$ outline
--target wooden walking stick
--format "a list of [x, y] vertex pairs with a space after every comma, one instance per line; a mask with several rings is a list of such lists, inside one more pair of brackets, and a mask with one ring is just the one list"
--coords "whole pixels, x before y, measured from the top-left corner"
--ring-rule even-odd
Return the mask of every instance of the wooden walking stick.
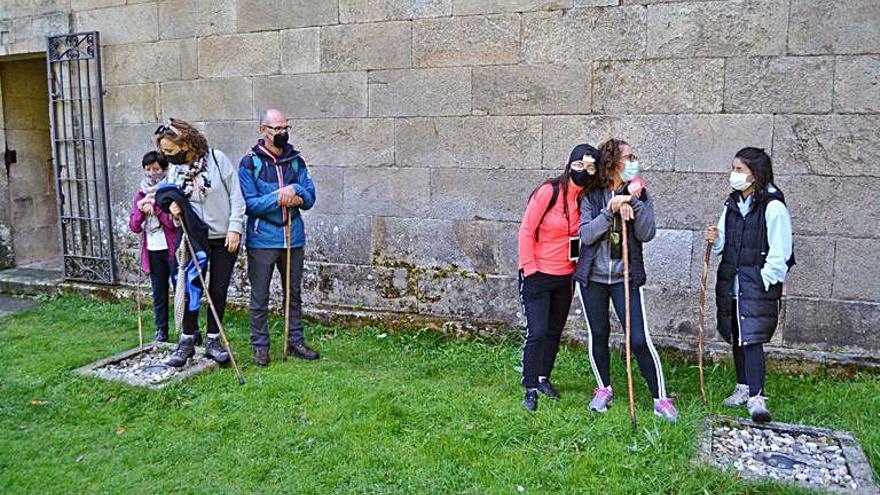
[[711, 258], [713, 242], [707, 240], [703, 267], [701, 279], [699, 298], [698, 329], [698, 362], [700, 390], [702, 399], [704, 405], [708, 405], [705, 388], [704, 373], [704, 353], [705, 319], [705, 310], [708, 270]]
[[139, 347], [139, 351], [143, 351], [144, 342], [143, 335], [143, 324], [142, 311], [140, 299], [141, 295], [141, 287], [142, 277], [139, 275], [137, 279], [136, 288], [136, 295], [137, 317], [138, 327]]
[[284, 324], [285, 328], [284, 333], [283, 360], [286, 361], [289, 353], [289, 337], [290, 325], [289, 320], [290, 316], [289, 313], [290, 293], [291, 263], [290, 230], [289, 231], [290, 221], [290, 212], [289, 207], [285, 207], [285, 211], [287, 218], [287, 224], [284, 229], [286, 257], [286, 263], [284, 308]]
[[637, 431], [637, 425], [634, 400], [633, 382], [631, 356], [631, 343], [630, 286], [628, 250], [628, 238], [626, 221], [622, 221], [622, 254], [624, 265], [625, 312], [625, 349], [626, 359], [627, 387], [629, 402], [630, 415], [633, 431]]
[[207, 290], [208, 286], [206, 283], [197, 259], [195, 251], [191, 243], [185, 223], [182, 219], [180, 223], [184, 231], [183, 240], [187, 247], [199, 278], [208, 301], [211, 312], [216, 323], [221, 337], [230, 355], [230, 360], [239, 383], [244, 386], [245, 381], [241, 372], [236, 362], [232, 348], [227, 338], [223, 327], [211, 297]]

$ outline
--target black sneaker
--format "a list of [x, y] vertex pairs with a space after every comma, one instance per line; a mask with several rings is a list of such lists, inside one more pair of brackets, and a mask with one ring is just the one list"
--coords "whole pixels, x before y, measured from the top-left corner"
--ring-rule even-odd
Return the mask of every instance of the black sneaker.
[[258, 366], [265, 367], [269, 365], [270, 358], [268, 349], [254, 349], [254, 363]]
[[168, 342], [169, 338], [167, 329], [161, 330], [163, 329], [159, 329], [155, 331], [154, 337], [154, 341], [157, 342]]
[[292, 355], [300, 359], [307, 360], [316, 360], [320, 358], [319, 353], [310, 348], [305, 342], [299, 342], [301, 343], [289, 344], [288, 355]]
[[187, 360], [191, 358], [195, 355], [194, 340], [193, 336], [182, 335], [177, 347], [171, 357], [166, 362], [167, 366], [178, 367], [182, 367], [186, 364]]
[[537, 410], [538, 404], [538, 397], [536, 389], [526, 389], [525, 396], [523, 401], [523, 405], [528, 411], [533, 412]]
[[537, 390], [549, 398], [557, 401], [561, 397], [558, 391], [553, 387], [552, 383], [548, 380], [539, 381]]
[[206, 340], [205, 351], [204, 353], [205, 357], [212, 359], [222, 365], [223, 365], [230, 361], [229, 354], [221, 343], [218, 337], [208, 337]]

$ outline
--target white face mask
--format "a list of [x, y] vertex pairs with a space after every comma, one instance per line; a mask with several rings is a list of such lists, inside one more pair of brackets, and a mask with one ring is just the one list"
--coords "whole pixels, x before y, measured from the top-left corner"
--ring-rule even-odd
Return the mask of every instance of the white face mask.
[[744, 191], [750, 187], [754, 182], [748, 180], [748, 174], [736, 171], [732, 171], [730, 174], [729, 183], [732, 188], [738, 191]]
[[625, 163], [624, 169], [621, 173], [620, 176], [624, 182], [628, 182], [634, 179], [639, 173], [640, 169], [640, 165], [638, 161], [629, 161]]

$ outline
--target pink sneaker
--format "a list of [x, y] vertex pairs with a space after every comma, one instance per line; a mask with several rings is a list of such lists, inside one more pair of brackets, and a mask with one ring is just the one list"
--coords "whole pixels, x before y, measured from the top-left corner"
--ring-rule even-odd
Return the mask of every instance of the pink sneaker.
[[654, 399], [654, 414], [672, 423], [676, 423], [678, 416], [678, 412], [673, 403], [674, 399], [672, 398], [667, 398], [663, 399]]
[[611, 386], [596, 388], [594, 392], [594, 396], [589, 405], [590, 409], [595, 412], [601, 413], [605, 413], [613, 400], [613, 391]]

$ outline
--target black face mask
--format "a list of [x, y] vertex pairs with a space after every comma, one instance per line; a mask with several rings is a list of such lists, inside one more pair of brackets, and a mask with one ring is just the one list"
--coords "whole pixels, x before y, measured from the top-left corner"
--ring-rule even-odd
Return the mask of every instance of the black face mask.
[[273, 141], [273, 145], [278, 148], [283, 148], [287, 144], [289, 139], [289, 135], [286, 131], [282, 133], [274, 134]]
[[177, 165], [185, 164], [187, 161], [187, 153], [182, 150], [177, 153], [173, 155], [165, 155], [168, 162]]
[[572, 181], [576, 185], [580, 187], [585, 187], [589, 181], [591, 177], [587, 170], [570, 170], [570, 177]]

